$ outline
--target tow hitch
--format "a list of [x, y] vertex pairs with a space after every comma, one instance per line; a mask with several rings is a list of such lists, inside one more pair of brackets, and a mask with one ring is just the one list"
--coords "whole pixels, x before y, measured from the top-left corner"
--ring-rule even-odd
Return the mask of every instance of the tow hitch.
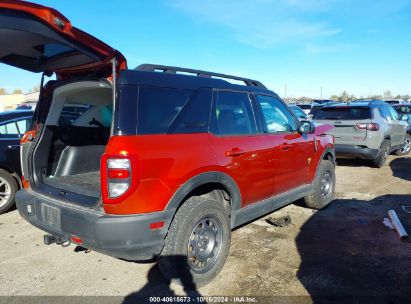
[[47, 234], [49, 235], [44, 235], [44, 244], [46, 245], [50, 245], [56, 243], [54, 244], [60, 245], [64, 247], [66, 247], [71, 244], [70, 243], [70, 242], [64, 239], [57, 237], [53, 235]]

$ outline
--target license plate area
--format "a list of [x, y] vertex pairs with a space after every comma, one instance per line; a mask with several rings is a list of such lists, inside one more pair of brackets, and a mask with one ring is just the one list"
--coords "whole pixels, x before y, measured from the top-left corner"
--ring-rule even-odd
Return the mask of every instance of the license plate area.
[[61, 211], [59, 208], [43, 203], [41, 206], [41, 213], [43, 222], [49, 226], [61, 230]]

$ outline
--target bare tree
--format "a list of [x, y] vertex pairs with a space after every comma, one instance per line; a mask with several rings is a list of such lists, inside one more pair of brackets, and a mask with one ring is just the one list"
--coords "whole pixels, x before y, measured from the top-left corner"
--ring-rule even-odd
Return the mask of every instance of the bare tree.
[[22, 94], [23, 93], [21, 89], [17, 89], [13, 90], [12, 94]]
[[383, 94], [384, 99], [388, 99], [392, 98], [392, 94], [390, 90], [386, 90]]

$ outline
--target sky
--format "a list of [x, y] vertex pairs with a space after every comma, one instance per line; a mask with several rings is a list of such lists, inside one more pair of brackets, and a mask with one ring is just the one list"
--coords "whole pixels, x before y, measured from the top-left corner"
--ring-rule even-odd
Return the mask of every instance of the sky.
[[[38, 0], [34, 2], [55, 8], [65, 15], [73, 25], [97, 37], [123, 53], [132, 68], [143, 63], [153, 63], [193, 68], [236, 75], [259, 80], [282, 97], [296, 97], [305, 96], [316, 98], [327, 98], [344, 90], [359, 97], [380, 94], [389, 89], [394, 94], [411, 94], [411, 0], [202, 0], [121, 0], [81, 0]], [[0, 87], [6, 88], [10, 92], [17, 88], [27, 91], [39, 83], [41, 75], [19, 70], [0, 63]]]

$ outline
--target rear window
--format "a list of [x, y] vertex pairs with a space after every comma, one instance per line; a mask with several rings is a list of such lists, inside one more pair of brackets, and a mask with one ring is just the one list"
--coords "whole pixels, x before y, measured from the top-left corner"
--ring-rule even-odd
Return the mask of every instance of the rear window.
[[340, 120], [358, 120], [371, 119], [372, 117], [371, 113], [371, 109], [367, 107], [334, 107], [332, 108], [323, 108], [319, 110], [315, 116], [315, 119], [319, 119]]
[[163, 134], [167, 133], [169, 129], [186, 103], [189, 99], [192, 93], [192, 90], [185, 90], [165, 88], [161, 88], [141, 87], [139, 94], [137, 116], [138, 116], [137, 129], [137, 134]]
[[304, 110], [308, 110], [311, 109], [311, 105], [307, 104], [298, 104], [297, 106]]
[[314, 117], [315, 117], [318, 112], [322, 107], [323, 106], [315, 106], [313, 107], [312, 107], [309, 113], [311, 115]]

